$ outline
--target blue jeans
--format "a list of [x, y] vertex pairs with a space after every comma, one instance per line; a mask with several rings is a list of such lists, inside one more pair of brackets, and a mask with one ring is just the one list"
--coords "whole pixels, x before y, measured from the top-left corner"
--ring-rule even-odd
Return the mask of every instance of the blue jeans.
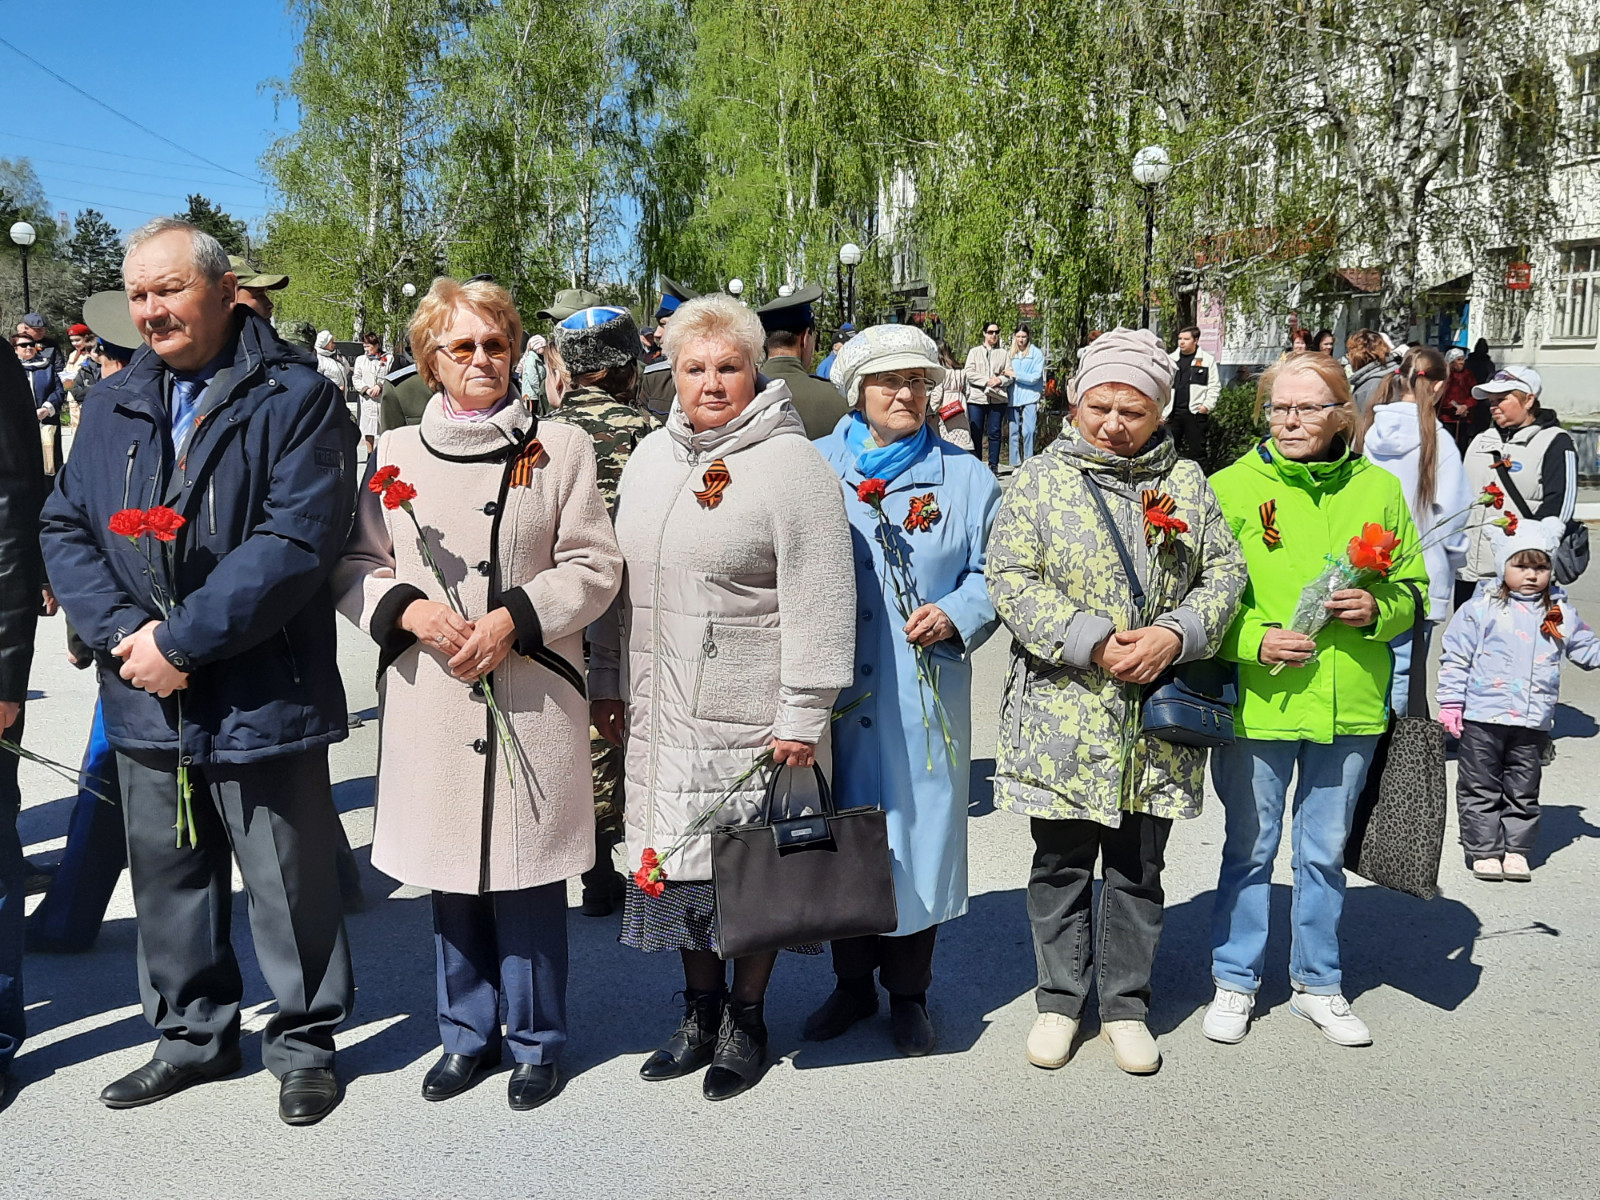
[[1290, 980], [1297, 990], [1329, 996], [1342, 991], [1338, 930], [1346, 888], [1342, 859], [1355, 810], [1378, 739], [1377, 735], [1336, 736], [1331, 744], [1241, 738], [1212, 752], [1212, 780], [1225, 808], [1226, 832], [1213, 916], [1213, 977], [1218, 987], [1254, 995], [1260, 985], [1268, 933], [1272, 866], [1281, 840], [1284, 808], [1291, 775], [1298, 766], [1298, 783], [1293, 804]]
[[1009, 461], [1012, 468], [1018, 467], [1035, 453], [1035, 439], [1038, 408], [1037, 404], [1009, 407]]
[[110, 801], [81, 788], [71, 815], [65, 852], [49, 889], [27, 923], [31, 946], [39, 938], [57, 950], [80, 951], [89, 948], [96, 939], [120, 874], [126, 865], [126, 839], [115, 754], [106, 738], [101, 707], [97, 702], [82, 768], [85, 783]]
[[980, 405], [968, 403], [968, 411], [975, 456], [983, 458], [986, 443], [988, 463], [992, 472], [998, 472], [1001, 441], [1006, 416], [1009, 410], [1006, 406], [991, 404]]
[[[1412, 631], [1408, 630], [1389, 644], [1393, 653], [1393, 670], [1389, 703], [1392, 714], [1396, 717], [1408, 716], [1409, 703], [1409, 682], [1412, 659]], [[1422, 649], [1420, 657], [1425, 671], [1434, 622], [1425, 621], [1423, 625]]]
[[[26, 869], [17, 824], [20, 808], [20, 791], [18, 783], [18, 757], [7, 751], [0, 751], [0, 1076], [7, 1073], [26, 1033], [23, 997], [24, 912]], [[22, 741], [24, 717], [20, 715], [4, 735], [6, 739], [20, 745]]]

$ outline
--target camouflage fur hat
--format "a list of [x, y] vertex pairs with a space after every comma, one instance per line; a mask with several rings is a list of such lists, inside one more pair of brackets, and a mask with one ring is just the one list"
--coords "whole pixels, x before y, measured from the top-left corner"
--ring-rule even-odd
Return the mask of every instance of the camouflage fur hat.
[[555, 346], [570, 373], [574, 377], [632, 363], [643, 355], [636, 323], [625, 309], [610, 307], [592, 307], [578, 311], [560, 322], [552, 329]]

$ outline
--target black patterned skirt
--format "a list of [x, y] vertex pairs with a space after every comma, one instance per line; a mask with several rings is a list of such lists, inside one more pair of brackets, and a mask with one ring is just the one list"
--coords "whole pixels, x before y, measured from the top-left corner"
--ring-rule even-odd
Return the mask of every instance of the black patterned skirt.
[[[650, 897], [630, 881], [626, 890], [624, 912], [619, 941], [624, 945], [649, 953], [676, 950], [719, 952], [716, 938], [714, 885], [710, 880], [677, 882], [668, 880], [660, 897]], [[789, 947], [792, 952], [818, 956], [824, 950], [821, 942]]]

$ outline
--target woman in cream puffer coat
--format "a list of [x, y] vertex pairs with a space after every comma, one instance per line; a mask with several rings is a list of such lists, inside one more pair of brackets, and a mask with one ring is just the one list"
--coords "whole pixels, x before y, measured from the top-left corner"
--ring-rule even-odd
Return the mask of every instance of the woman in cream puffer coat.
[[[827, 765], [830, 716], [837, 693], [853, 681], [855, 601], [851, 538], [836, 475], [809, 441], [783, 381], [766, 381], [756, 372], [764, 334], [752, 311], [717, 294], [688, 302], [675, 313], [665, 343], [679, 395], [665, 426], [633, 451], [619, 484], [615, 524], [626, 564], [625, 586], [610, 615], [591, 628], [591, 679], [597, 728], [615, 741], [626, 733], [627, 843], [630, 871], [638, 871], [647, 850], [667, 851], [770, 746], [779, 765], [792, 767], [792, 808], [813, 794], [812, 763]], [[730, 996], [716, 947], [709, 829], [670, 856], [660, 895], [629, 887], [621, 941], [645, 951], [679, 950], [685, 965], [687, 1012], [677, 1032], [641, 1069], [646, 1080], [677, 1078], [711, 1062], [704, 1093], [712, 1100], [736, 1095], [757, 1082], [766, 1056], [762, 1003], [774, 953], [736, 959]], [[757, 772], [718, 814], [715, 824], [755, 820], [769, 775]]]

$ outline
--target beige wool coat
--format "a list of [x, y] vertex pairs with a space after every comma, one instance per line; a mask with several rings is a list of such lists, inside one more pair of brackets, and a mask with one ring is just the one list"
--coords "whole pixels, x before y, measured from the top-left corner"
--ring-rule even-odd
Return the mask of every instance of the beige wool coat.
[[[627, 564], [626, 585], [606, 618], [591, 628], [593, 695], [627, 700], [627, 849], [632, 870], [647, 847], [664, 853], [775, 738], [815, 744], [825, 772], [830, 766], [830, 715], [838, 693], [854, 676], [855, 580], [851, 535], [836, 474], [809, 440], [783, 380], [771, 379], [741, 415], [721, 428], [695, 433], [675, 403], [664, 428], [649, 435], [631, 454], [619, 484], [615, 524]], [[667, 865], [668, 878], [683, 882], [711, 878], [708, 830], [693, 838]], [[747, 782], [717, 817], [722, 823], [746, 823], [758, 817], [765, 779]], [[798, 811], [816, 799], [811, 772], [787, 772], [779, 794]], [[721, 460], [731, 478], [714, 508], [698, 499], [712, 465]]]
[[466, 894], [529, 888], [578, 875], [594, 863], [593, 803], [589, 756], [589, 711], [584, 689], [583, 629], [606, 610], [620, 586], [623, 562], [598, 488], [591, 438], [577, 427], [536, 421], [521, 399], [480, 424], [451, 420], [435, 395], [418, 426], [395, 429], [379, 438], [368, 473], [393, 464], [418, 493], [412, 504], [435, 558], [471, 619], [503, 605], [517, 624], [513, 649], [492, 675], [493, 693], [517, 741], [514, 782], [509, 777], [485, 701], [448, 672], [446, 656], [420, 644], [397, 624], [405, 607], [417, 598], [447, 599], [425, 561], [410, 517], [362, 487], [352, 542], [333, 579], [341, 610], [379, 643], [381, 730], [372, 865], [406, 884]]

